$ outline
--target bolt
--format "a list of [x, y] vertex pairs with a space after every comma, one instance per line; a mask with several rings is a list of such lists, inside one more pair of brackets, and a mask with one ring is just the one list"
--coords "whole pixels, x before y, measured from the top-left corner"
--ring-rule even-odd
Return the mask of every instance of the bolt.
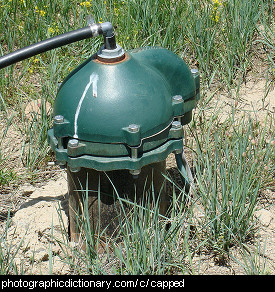
[[193, 77], [195, 77], [199, 75], [199, 73], [198, 69], [191, 69], [191, 74], [192, 72]]
[[139, 170], [130, 170], [131, 171], [129, 171], [131, 175], [132, 173], [133, 178], [136, 179], [137, 179], [139, 174], [140, 174], [141, 171]]
[[172, 128], [175, 129], [181, 129], [182, 126], [180, 122], [178, 121], [173, 121], [172, 124]]
[[61, 168], [65, 167], [66, 163], [65, 161], [56, 161], [56, 165], [60, 166]]
[[140, 127], [138, 127], [140, 126], [135, 124], [131, 124], [128, 126], [128, 130], [133, 133], [134, 133], [138, 132]]
[[176, 149], [176, 151], [175, 149], [173, 153], [176, 154], [181, 154], [182, 153], [182, 149]]
[[56, 140], [58, 140], [58, 149], [64, 149], [63, 144], [63, 138], [60, 137]]
[[137, 159], [138, 155], [138, 148], [131, 148], [131, 158], [136, 159]]
[[82, 169], [79, 167], [70, 167], [70, 171], [74, 173], [78, 172]]
[[73, 148], [74, 148], [78, 147], [79, 141], [76, 139], [71, 139], [70, 141], [69, 139], [68, 146], [68, 147]]
[[57, 123], [63, 123], [64, 121], [64, 117], [61, 115], [56, 115], [54, 118], [54, 122]]
[[177, 95], [173, 96], [173, 101], [178, 102], [182, 102], [183, 100], [182, 96], [180, 95]]

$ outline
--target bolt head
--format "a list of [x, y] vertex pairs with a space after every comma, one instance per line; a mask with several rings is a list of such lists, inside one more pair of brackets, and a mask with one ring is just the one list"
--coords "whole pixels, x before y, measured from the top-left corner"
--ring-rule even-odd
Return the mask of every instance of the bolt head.
[[70, 171], [74, 173], [78, 172], [82, 169], [79, 167], [70, 167]]
[[173, 101], [178, 102], [182, 102], [183, 101], [183, 97], [180, 95], [177, 95], [173, 96]]
[[193, 76], [195, 76], [199, 75], [199, 73], [198, 69], [191, 69], [191, 72]]
[[78, 147], [79, 141], [76, 139], [71, 139], [70, 141], [69, 139], [68, 146], [68, 147], [73, 148], [74, 148]]
[[139, 125], [133, 124], [131, 124], [128, 126], [128, 130], [133, 133], [134, 133], [138, 132], [140, 128]]
[[54, 122], [57, 123], [63, 123], [64, 121], [64, 117], [61, 115], [56, 115], [54, 118]]
[[136, 179], [137, 179], [141, 171], [142, 170], [130, 170], [131, 171], [129, 171], [131, 175], [132, 173], [133, 178]]
[[181, 126], [181, 122], [177, 121], [174, 121], [172, 124], [172, 128], [175, 129], [181, 129], [182, 125]]
[[66, 163], [65, 161], [56, 161], [56, 165], [60, 166], [61, 168], [65, 167]]

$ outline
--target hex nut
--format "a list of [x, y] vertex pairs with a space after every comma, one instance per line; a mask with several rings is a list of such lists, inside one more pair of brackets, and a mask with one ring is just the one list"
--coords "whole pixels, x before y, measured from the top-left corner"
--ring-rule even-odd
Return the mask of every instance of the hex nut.
[[79, 167], [70, 167], [70, 171], [74, 173], [78, 172], [82, 169]]
[[181, 95], [177, 95], [173, 96], [172, 100], [173, 98], [173, 101], [178, 102], [183, 102], [183, 99]]
[[181, 122], [177, 121], [173, 121], [172, 124], [172, 128], [175, 129], [181, 129], [182, 125], [181, 126]]
[[140, 128], [139, 125], [133, 124], [131, 124], [128, 126], [128, 130], [133, 133], [134, 133], [138, 132]]
[[199, 73], [198, 69], [191, 69], [191, 72], [194, 77], [198, 76], [199, 74]]
[[57, 123], [63, 123], [64, 121], [64, 117], [61, 115], [56, 115], [54, 118], [54, 122]]
[[132, 174], [132, 175], [134, 179], [138, 179], [139, 173], [140, 175], [141, 170], [129, 170], [130, 174]]
[[73, 148], [74, 148], [78, 147], [79, 143], [80, 142], [76, 139], [71, 139], [70, 141], [69, 139], [68, 146], [68, 147]]

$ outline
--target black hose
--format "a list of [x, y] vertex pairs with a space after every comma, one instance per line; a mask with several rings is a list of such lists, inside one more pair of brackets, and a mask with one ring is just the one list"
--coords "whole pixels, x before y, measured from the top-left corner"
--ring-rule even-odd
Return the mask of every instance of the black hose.
[[15, 63], [36, 55], [47, 51], [56, 48], [78, 41], [89, 38], [94, 36], [94, 33], [90, 26], [86, 26], [88, 27], [81, 28], [77, 30], [65, 33], [58, 36], [53, 37], [31, 45], [8, 54], [0, 58], [0, 69], [1, 69]]

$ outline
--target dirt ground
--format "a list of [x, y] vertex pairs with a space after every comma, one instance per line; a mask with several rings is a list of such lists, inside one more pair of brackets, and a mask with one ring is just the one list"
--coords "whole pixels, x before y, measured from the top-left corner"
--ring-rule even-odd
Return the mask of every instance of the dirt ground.
[[[1, 228], [4, 228], [9, 207], [12, 215], [12, 222], [8, 232], [8, 239], [15, 246], [22, 244], [16, 259], [18, 263], [23, 259], [25, 272], [28, 274], [49, 274], [49, 248], [52, 248], [53, 258], [53, 274], [65, 274], [69, 273], [69, 267], [60, 260], [59, 255], [61, 252], [59, 245], [51, 244], [53, 238], [62, 238], [62, 233], [60, 219], [64, 222], [65, 229], [68, 229], [68, 209], [67, 184], [65, 172], [56, 168], [53, 169], [49, 167], [50, 178], [35, 185], [25, 183], [15, 188], [5, 188], [0, 189], [1, 196], [0, 201], [0, 214]], [[270, 90], [268, 96], [264, 98], [266, 83], [264, 79], [247, 82], [241, 89], [239, 95], [241, 96], [237, 104], [233, 98], [231, 99], [227, 96], [219, 95], [216, 101], [224, 107], [224, 115], [229, 114], [233, 105], [240, 114], [245, 111], [249, 111], [259, 119], [263, 119], [268, 114], [274, 115], [275, 111], [275, 93], [274, 88]], [[266, 263], [268, 272], [275, 275], [275, 190], [266, 190], [264, 197], [267, 199], [261, 201], [260, 209], [255, 214], [259, 218], [260, 226], [260, 231], [256, 242], [260, 244], [260, 255], [259, 259], [254, 259], [260, 261], [262, 266]], [[195, 273], [206, 274], [244, 274], [245, 272], [242, 266], [232, 259], [225, 265], [221, 265], [216, 262], [213, 254], [205, 254], [194, 258], [193, 262], [195, 269]], [[14, 128], [10, 127], [4, 142], [8, 146], [3, 148], [10, 153], [9, 160], [12, 166], [20, 169], [20, 146], [22, 142], [22, 138]], [[167, 169], [172, 168], [176, 166], [173, 156], [169, 156], [167, 160]], [[238, 260], [243, 261], [240, 251], [236, 249], [231, 252]]]

